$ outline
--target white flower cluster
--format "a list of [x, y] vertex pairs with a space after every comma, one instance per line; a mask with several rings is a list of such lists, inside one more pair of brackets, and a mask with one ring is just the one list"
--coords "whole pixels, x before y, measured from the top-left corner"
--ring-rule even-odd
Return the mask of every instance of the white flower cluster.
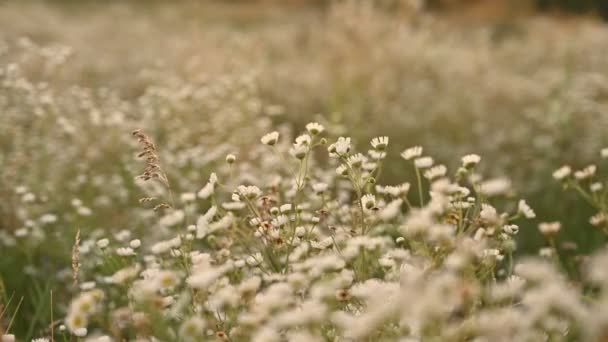
[[[565, 30], [552, 20], [518, 22], [527, 34], [496, 38], [484, 28], [466, 35], [420, 13], [415, 25], [404, 25], [402, 16], [391, 16], [363, 2], [343, 1], [330, 5], [326, 25], [309, 25], [308, 20], [286, 20], [280, 30], [252, 24], [252, 34], [243, 35], [241, 30], [218, 30], [160, 11], [173, 30], [154, 25], [155, 4], [142, 16], [126, 5], [109, 20], [91, 20], [85, 11], [69, 18], [52, 6], [29, 6], [16, 2], [2, 7], [1, 27], [8, 33], [0, 39], [0, 213], [0, 284], [0, 334], [3, 341], [24, 340], [20, 332], [50, 340], [135, 341], [253, 341], [377, 340], [381, 341], [602, 340], [606, 335], [604, 252], [595, 257], [567, 239], [573, 235], [600, 248], [608, 228], [608, 188], [601, 172], [606, 160], [588, 161], [601, 146], [608, 119], [604, 97], [608, 83], [605, 51], [607, 27], [592, 21], [574, 22]], [[123, 133], [130, 127], [140, 127], [155, 139], [131, 161], [133, 138]], [[142, 43], [142, 54], [125, 54], [132, 39], [98, 39], [135, 24], [140, 29], [129, 32]], [[527, 248], [536, 240], [543, 245], [538, 258], [527, 261], [513, 255], [519, 241]], [[576, 203], [554, 197], [551, 188], [561, 186], [574, 192], [583, 200]], [[311, 110], [329, 113], [317, 116], [297, 135], [290, 130]], [[556, 155], [571, 164], [554, 172], [555, 184], [545, 176]], [[593, 239], [581, 236], [587, 221], [573, 223], [588, 206], [594, 211], [588, 221]], [[129, 175], [139, 161], [146, 163], [146, 173], [133, 182]], [[84, 34], [72, 35], [75, 19], [88, 23]], [[404, 151], [401, 158], [392, 158], [393, 146], [415, 146]], [[18, 32], [58, 43], [39, 45]], [[468, 82], [464, 87], [445, 87], [454, 77]], [[257, 49], [262, 41], [267, 53], [233, 53]], [[53, 287], [52, 302], [42, 286], [48, 281]], [[563, 82], [565, 65], [577, 65]], [[517, 198], [516, 188], [526, 191], [527, 202]], [[19, 21], [30, 10], [38, 20]], [[59, 43], [68, 36], [76, 51]], [[363, 141], [370, 131], [382, 135]], [[382, 116], [382, 120], [370, 120], [370, 113]], [[188, 34], [174, 34], [186, 26]], [[485, 178], [481, 174], [510, 177]]]
[[[458, 340], [469, 337], [481, 340], [536, 340], [548, 337], [593, 340], [603, 335], [606, 322], [601, 303], [608, 298], [608, 277], [601, 264], [605, 254], [593, 259], [586, 279], [599, 289], [597, 302], [588, 302], [583, 292], [574, 289], [551, 262], [559, 252], [553, 243], [561, 228], [560, 222], [540, 223], [539, 228], [550, 246], [540, 251], [542, 259], [513, 260], [520, 220], [534, 219], [537, 215], [524, 199], [503, 208], [491, 199], [514, 193], [507, 179], [484, 179], [472, 168], [481, 158], [466, 156], [456, 179], [448, 178], [447, 166], [432, 166], [431, 157], [422, 156], [422, 148], [407, 149], [402, 155], [419, 175], [415, 189], [407, 181], [398, 185], [376, 185], [381, 161], [355, 151], [350, 138], [342, 137], [328, 148], [330, 166], [323, 170], [310, 155], [313, 148], [322, 145], [317, 137], [325, 131], [320, 124], [308, 124], [308, 135], [298, 137], [293, 147], [276, 144], [285, 172], [267, 185], [239, 185], [219, 191], [191, 226], [180, 220], [165, 239], [140, 247], [141, 240], [131, 240], [128, 246], [139, 253], [117, 253], [123, 258], [120, 264], [112, 264], [101, 283], [82, 283], [83, 291], [72, 301], [66, 320], [67, 330], [75, 335], [134, 336], [146, 333], [158, 339], [193, 341], [211, 339], [238, 341], [321, 341], [327, 338], [353, 340]], [[105, 265], [116, 258], [104, 252], [111, 242], [106, 238], [95, 240], [100, 253], [83, 264]], [[389, 144], [386, 137], [372, 139], [374, 151], [385, 153]], [[245, 204], [237, 210], [228, 210], [217, 200]], [[304, 159], [292, 153], [295, 146], [307, 146]], [[409, 197], [418, 197], [421, 202], [415, 206]], [[155, 330], [142, 330], [154, 321]], [[331, 171], [337, 164], [344, 172]], [[296, 157], [290, 160], [284, 158], [288, 153]], [[113, 322], [106, 325], [92, 322]], [[99, 277], [94, 273], [84, 277]]]

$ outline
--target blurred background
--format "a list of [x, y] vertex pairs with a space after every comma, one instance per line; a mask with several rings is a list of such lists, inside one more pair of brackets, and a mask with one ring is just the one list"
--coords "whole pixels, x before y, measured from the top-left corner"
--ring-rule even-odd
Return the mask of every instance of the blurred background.
[[[604, 0], [374, 0], [362, 1], [300, 0], [150, 1], [0, 1], [0, 255], [1, 294], [13, 293], [35, 299], [25, 302], [15, 328], [27, 337], [44, 327], [48, 312], [39, 312], [36, 301], [48, 301], [46, 290], [59, 280], [47, 276], [70, 277], [72, 238], [78, 229], [89, 238], [125, 229], [147, 231], [154, 218], [139, 208], [140, 192], [132, 182], [139, 170], [130, 131], [141, 127], [156, 140], [165, 168], [177, 192], [197, 192], [206, 181], [210, 172], [223, 164], [226, 153], [236, 152], [243, 164], [258, 164], [253, 147], [259, 144], [259, 137], [277, 126], [284, 132], [299, 132], [307, 122], [318, 121], [327, 126], [332, 136], [351, 135], [359, 148], [366, 149], [369, 139], [380, 134], [391, 137], [390, 161], [380, 182], [389, 185], [412, 176], [398, 156], [404, 148], [421, 144], [429, 154], [455, 171], [463, 154], [476, 153], [483, 157], [482, 170], [487, 176], [511, 178], [518, 197], [526, 198], [543, 221], [561, 221], [565, 228], [558, 241], [585, 253], [603, 243], [604, 236], [587, 222], [593, 210], [551, 178], [552, 172], [565, 163], [579, 169], [598, 160], [600, 149], [608, 145], [608, 20], [608, 2]], [[519, 246], [521, 254], [534, 252], [542, 243], [534, 221], [522, 227]]]

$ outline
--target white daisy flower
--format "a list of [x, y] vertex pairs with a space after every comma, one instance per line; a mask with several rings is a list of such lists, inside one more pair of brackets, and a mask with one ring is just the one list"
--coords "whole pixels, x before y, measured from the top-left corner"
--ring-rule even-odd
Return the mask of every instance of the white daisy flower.
[[524, 215], [525, 218], [531, 219], [536, 217], [536, 215], [532, 208], [527, 204], [525, 200], [521, 199], [518, 203], [518, 212]]
[[279, 132], [275, 131], [265, 135], [261, 138], [261, 142], [266, 145], [271, 146], [275, 145], [278, 141], [279, 137]]
[[361, 198], [361, 202], [364, 208], [369, 210], [370, 209], [374, 208], [376, 205], [376, 200], [374, 195], [372, 194], [366, 194]]
[[324, 126], [316, 122], [310, 122], [312, 123], [308, 123], [306, 126], [307, 131], [312, 135], [317, 135], [323, 132], [324, 130]]
[[462, 163], [463, 167], [468, 168], [472, 167], [476, 165], [481, 161], [481, 157], [479, 155], [475, 154], [470, 154], [463, 157], [462, 158]]
[[385, 150], [388, 145], [389, 141], [389, 139], [387, 136], [383, 136], [381, 137], [376, 137], [371, 140], [371, 144], [374, 149], [381, 151]]
[[562, 167], [553, 172], [552, 177], [553, 175], [553, 178], [559, 181], [563, 180], [568, 177], [572, 173], [572, 169], [568, 166], [562, 166]]
[[419, 169], [428, 168], [432, 166], [434, 162], [435, 161], [431, 158], [433, 157], [421, 157], [416, 159], [415, 158], [414, 163], [415, 167]]
[[415, 146], [410, 148], [409, 148], [402, 152], [401, 155], [405, 160], [410, 160], [414, 158], [420, 157], [422, 155], [423, 149], [421, 146]]

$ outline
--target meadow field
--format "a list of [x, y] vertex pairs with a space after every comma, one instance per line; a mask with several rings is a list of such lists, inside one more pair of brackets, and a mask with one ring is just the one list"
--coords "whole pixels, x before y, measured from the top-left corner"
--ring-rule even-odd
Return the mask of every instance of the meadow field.
[[424, 1], [160, 1], [0, 1], [0, 342], [25, 341], [400, 341], [608, 341], [608, 183], [608, 24], [595, 17], [534, 13], [516, 6], [494, 10], [439, 13], [421, 8]]

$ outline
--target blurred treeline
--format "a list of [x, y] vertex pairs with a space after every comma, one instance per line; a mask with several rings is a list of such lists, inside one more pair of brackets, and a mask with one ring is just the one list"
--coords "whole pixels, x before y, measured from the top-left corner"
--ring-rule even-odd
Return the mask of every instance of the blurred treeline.
[[536, 4], [539, 9], [543, 10], [554, 9], [558, 9], [566, 11], [577, 12], [581, 13], [584, 12], [594, 11], [600, 14], [603, 18], [608, 19], [608, 1], [604, 0], [536, 0]]
[[[407, 7], [414, 5], [422, 9], [432, 11], [455, 11], [476, 9], [477, 14], [485, 12], [493, 14], [497, 11], [509, 14], [522, 13], [547, 12], [577, 14], [596, 14], [608, 20], [608, 0], [182, 0], [178, 2], [220, 2], [237, 4], [270, 3], [278, 4], [324, 6], [337, 2], [350, 1], [373, 2], [380, 6], [388, 8]], [[75, 4], [86, 2], [97, 2], [97, 0], [38, 0], [42, 1], [54, 1]], [[154, 2], [161, 2], [165, 0], [131, 0], [135, 2], [147, 3]]]
[[405, 3], [410, 4], [416, 2], [421, 4], [425, 9], [438, 11], [445, 10], [451, 10], [468, 9], [469, 7], [486, 9], [489, 13], [497, 8], [512, 13], [514, 9], [518, 14], [524, 8], [527, 13], [540, 12], [552, 12], [582, 14], [598, 14], [608, 20], [608, 0], [383, 0], [384, 4], [400, 5]]
[[[372, 1], [382, 6], [392, 8], [401, 6], [410, 7], [414, 4], [426, 10], [437, 11], [443, 11], [448, 10], [452, 11], [476, 9], [480, 9], [485, 10], [489, 13], [493, 13], [497, 10], [509, 13], [522, 13], [522, 10], [527, 13], [542, 12], [551, 12], [581, 14], [597, 14], [601, 16], [605, 19], [608, 19], [608, 0], [354, 0], [357, 1]], [[333, 2], [342, 1], [353, 1], [351, 0], [214, 0], [219, 1], [238, 3], [249, 3], [253, 1], [283, 3], [308, 3], [320, 5], [327, 5]]]

